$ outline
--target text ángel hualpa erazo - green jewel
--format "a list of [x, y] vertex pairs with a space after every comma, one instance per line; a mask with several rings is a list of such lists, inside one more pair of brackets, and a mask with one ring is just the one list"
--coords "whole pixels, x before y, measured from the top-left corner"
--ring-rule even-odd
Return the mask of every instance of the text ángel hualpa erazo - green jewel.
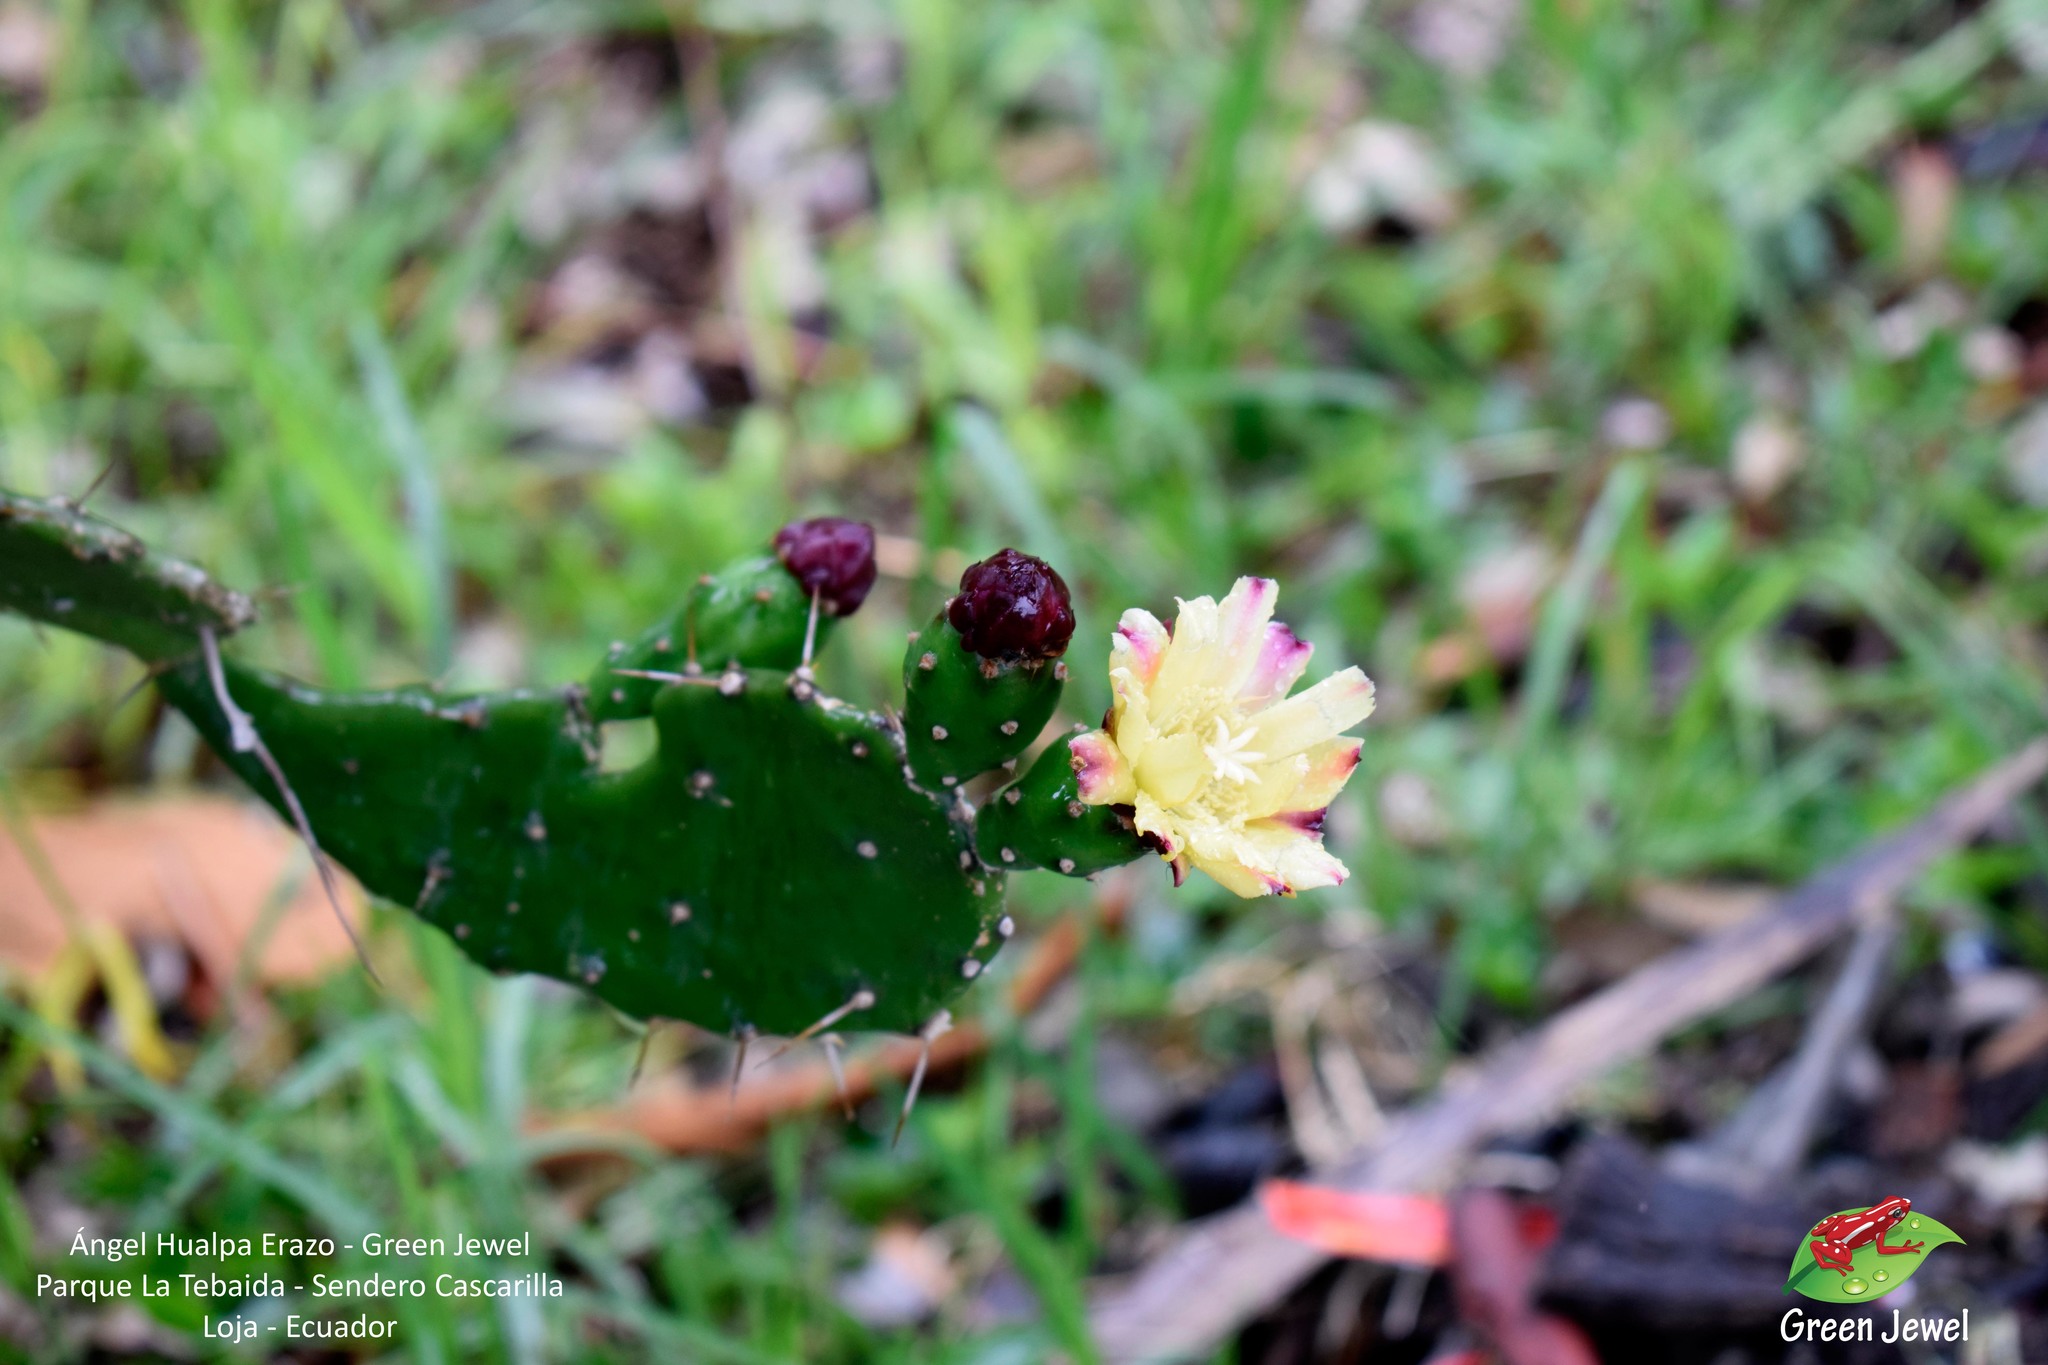
[[175, 1296], [238, 1300], [282, 1297], [288, 1293], [304, 1293], [315, 1298], [500, 1298], [559, 1297], [565, 1292], [561, 1279], [544, 1271], [474, 1275], [445, 1271], [432, 1275], [377, 1272], [343, 1276], [315, 1273], [290, 1284], [273, 1270], [244, 1270], [227, 1263], [243, 1258], [318, 1258], [358, 1252], [370, 1258], [463, 1257], [498, 1259], [528, 1254], [531, 1234], [494, 1239], [469, 1236], [395, 1237], [376, 1233], [339, 1243], [328, 1237], [162, 1233], [114, 1237], [88, 1237], [81, 1228], [68, 1250], [72, 1256], [116, 1264], [148, 1255], [219, 1263], [217, 1268], [160, 1273], [70, 1275], [38, 1273], [37, 1296], [95, 1301]]
[[452, 1236], [399, 1236], [368, 1232], [359, 1239], [338, 1242], [332, 1237], [282, 1235], [268, 1232], [254, 1236], [213, 1233], [140, 1233], [128, 1236], [89, 1236], [79, 1228], [68, 1250], [70, 1254], [116, 1263], [145, 1255], [222, 1261], [237, 1257], [329, 1257], [359, 1250], [367, 1256], [474, 1256], [511, 1257], [531, 1254], [531, 1233], [492, 1238], [459, 1233]]

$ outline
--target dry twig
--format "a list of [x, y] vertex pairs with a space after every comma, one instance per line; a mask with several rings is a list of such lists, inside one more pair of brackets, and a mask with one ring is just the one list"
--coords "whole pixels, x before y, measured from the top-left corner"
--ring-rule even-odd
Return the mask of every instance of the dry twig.
[[1666, 1160], [1674, 1173], [1755, 1192], [1790, 1177], [1801, 1162], [1838, 1086], [1843, 1058], [1864, 1027], [1898, 931], [1897, 916], [1889, 911], [1872, 916], [1859, 927], [1852, 947], [1824, 1001], [1809, 1020], [1797, 1052], [1755, 1089], [1738, 1112], [1702, 1143], [1675, 1148]]

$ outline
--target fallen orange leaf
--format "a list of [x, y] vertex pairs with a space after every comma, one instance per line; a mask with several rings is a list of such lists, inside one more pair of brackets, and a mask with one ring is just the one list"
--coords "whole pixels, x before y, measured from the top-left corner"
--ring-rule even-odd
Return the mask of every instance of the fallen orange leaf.
[[1450, 1215], [1454, 1253], [1451, 1275], [1460, 1315], [1501, 1357], [1505, 1365], [1601, 1365], [1589, 1340], [1574, 1322], [1539, 1309], [1534, 1302], [1546, 1248], [1557, 1232], [1554, 1218], [1532, 1215], [1522, 1203], [1500, 1190], [1467, 1189], [1454, 1197]]
[[[255, 979], [269, 984], [312, 980], [353, 955], [295, 835], [264, 808], [223, 798], [196, 797], [151, 801], [108, 801], [71, 812], [34, 815], [28, 824], [61, 890], [85, 925], [109, 925], [130, 937], [156, 935], [184, 942], [216, 985], [231, 983], [253, 934], [263, 936], [252, 967]], [[31, 978], [49, 970], [72, 937], [65, 909], [55, 903], [17, 839], [0, 827], [0, 962]], [[361, 914], [362, 896], [344, 877], [344, 902], [353, 916]], [[273, 900], [294, 876], [299, 881], [287, 905], [274, 909]]]
[[1259, 1200], [1265, 1215], [1279, 1232], [1334, 1255], [1435, 1267], [1447, 1263], [1450, 1253], [1449, 1211], [1442, 1200], [1426, 1196], [1380, 1192], [1352, 1192], [1287, 1180], [1269, 1180], [1260, 1187]]

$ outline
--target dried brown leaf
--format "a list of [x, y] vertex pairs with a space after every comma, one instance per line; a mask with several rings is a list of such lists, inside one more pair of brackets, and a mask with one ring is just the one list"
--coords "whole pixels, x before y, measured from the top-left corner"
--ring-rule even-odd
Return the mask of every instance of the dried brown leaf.
[[[216, 983], [232, 982], [250, 937], [265, 926], [266, 910], [287, 882], [296, 882], [291, 899], [275, 917], [260, 945], [252, 973], [259, 982], [278, 984], [313, 980], [352, 956], [348, 941], [332, 915], [297, 837], [263, 808], [220, 798], [196, 796], [143, 802], [109, 801], [71, 812], [33, 816], [30, 828], [66, 893], [87, 924], [111, 924], [130, 937], [157, 936], [182, 940]], [[11, 837], [0, 840], [0, 962], [25, 975], [36, 976], [54, 964], [71, 936], [63, 909], [53, 903], [21, 847]], [[352, 916], [360, 914], [362, 896], [347, 882], [344, 900]]]

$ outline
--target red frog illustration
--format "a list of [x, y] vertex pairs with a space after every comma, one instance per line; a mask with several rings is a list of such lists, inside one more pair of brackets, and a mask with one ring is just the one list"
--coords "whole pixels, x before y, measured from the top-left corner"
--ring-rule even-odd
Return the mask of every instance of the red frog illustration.
[[1882, 1255], [1910, 1254], [1921, 1250], [1925, 1243], [1911, 1241], [1895, 1246], [1887, 1245], [1884, 1235], [1906, 1217], [1912, 1207], [1905, 1197], [1891, 1197], [1866, 1210], [1834, 1214], [1822, 1219], [1812, 1228], [1810, 1245], [1816, 1263], [1846, 1276], [1852, 1268], [1853, 1254], [1857, 1248], [1873, 1244]]

